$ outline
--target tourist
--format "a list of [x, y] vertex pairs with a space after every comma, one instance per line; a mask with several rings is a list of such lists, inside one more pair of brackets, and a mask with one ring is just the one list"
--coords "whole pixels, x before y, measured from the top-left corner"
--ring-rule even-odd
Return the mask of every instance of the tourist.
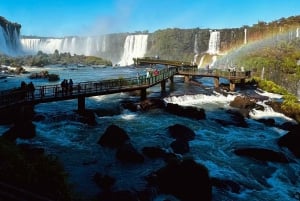
[[24, 99], [26, 98], [27, 86], [27, 85], [23, 80], [21, 83], [21, 89], [20, 87], [21, 91], [21, 98]]
[[45, 95], [45, 87], [43, 86], [41, 86], [40, 91], [41, 98], [43, 98]]
[[31, 97], [33, 100], [34, 98], [34, 94], [35, 88], [32, 82], [31, 81], [28, 85], [28, 91], [29, 95], [28, 93], [29, 97]]
[[69, 91], [72, 95], [73, 87], [73, 80], [71, 79], [69, 79], [69, 85], [68, 83], [69, 89]]

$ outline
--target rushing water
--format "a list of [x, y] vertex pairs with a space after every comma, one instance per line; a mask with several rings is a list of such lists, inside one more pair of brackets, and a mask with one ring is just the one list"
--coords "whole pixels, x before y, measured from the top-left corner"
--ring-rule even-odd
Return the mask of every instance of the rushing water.
[[[139, 151], [145, 146], [159, 146], [171, 151], [170, 144], [173, 140], [167, 132], [167, 127], [177, 123], [185, 125], [194, 130], [196, 137], [190, 144], [190, 152], [184, 156], [192, 157], [198, 162], [204, 165], [208, 168], [210, 176], [234, 181], [241, 186], [241, 190], [238, 194], [230, 191], [223, 191], [213, 188], [213, 201], [231, 200], [250, 201], [270, 201], [297, 200], [300, 184], [299, 177], [300, 161], [296, 158], [294, 163], [286, 164], [267, 162], [266, 163], [235, 155], [232, 150], [241, 147], [264, 147], [279, 151], [276, 140], [287, 132], [275, 127], [269, 127], [255, 120], [256, 118], [273, 117], [277, 124], [293, 120], [275, 112], [262, 103], [260, 103], [268, 109], [263, 112], [254, 110], [246, 121], [249, 127], [223, 126], [217, 123], [216, 119], [231, 120], [226, 110], [231, 109], [229, 104], [240, 92], [233, 93], [226, 96], [213, 92], [213, 80], [209, 78], [202, 78], [198, 80], [203, 86], [199, 86], [183, 83], [183, 77], [175, 77], [175, 85], [167, 84], [168, 95], [164, 98], [166, 102], [170, 102], [185, 105], [191, 105], [206, 109], [206, 120], [195, 120], [170, 114], [160, 109], [146, 111], [131, 112], [120, 107], [120, 102], [126, 100], [134, 100], [139, 98], [123, 93], [86, 98], [86, 108], [97, 110], [97, 125], [91, 126], [81, 123], [77, 120], [74, 114], [77, 107], [77, 100], [72, 100], [35, 105], [36, 113], [45, 116], [44, 120], [35, 122], [37, 135], [33, 140], [19, 140], [19, 143], [29, 143], [35, 146], [44, 147], [48, 153], [58, 155], [69, 175], [70, 181], [79, 193], [88, 197], [97, 194], [100, 190], [92, 180], [93, 175], [97, 172], [113, 176], [118, 179], [113, 189], [143, 189], [146, 183], [143, 177], [165, 165], [163, 161], [146, 159], [143, 164], [123, 164], [115, 159], [115, 150], [104, 148], [96, 143], [109, 125], [114, 124], [124, 129], [130, 137], [132, 143]], [[141, 74], [145, 73], [145, 68], [122, 67], [112, 68], [74, 67], [51, 66], [46, 68], [50, 73], [58, 73], [61, 79], [73, 78], [74, 82], [135, 76], [138, 70]], [[27, 75], [19, 77], [11, 77], [0, 81], [1, 89], [19, 86], [20, 80], [29, 81]], [[159, 85], [147, 90], [149, 97], [161, 97]], [[35, 85], [48, 83], [42, 80], [34, 80]], [[0, 126], [0, 132], [6, 131], [7, 126]], [[273, 94], [262, 94], [274, 98], [279, 98]], [[30, 71], [37, 71], [41, 69], [26, 68]], [[155, 200], [163, 200], [160, 194]], [[293, 157], [288, 151], [284, 150], [287, 155]]]

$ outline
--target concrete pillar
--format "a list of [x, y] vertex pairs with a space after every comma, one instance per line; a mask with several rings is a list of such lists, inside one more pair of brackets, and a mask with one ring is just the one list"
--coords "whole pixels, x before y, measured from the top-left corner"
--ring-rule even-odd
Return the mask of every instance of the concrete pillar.
[[164, 92], [166, 91], [166, 82], [167, 81], [163, 80], [161, 82], [161, 91]]
[[235, 91], [235, 82], [232, 80], [230, 80], [230, 91]]
[[147, 98], [146, 92], [146, 88], [142, 89], [141, 88], [140, 95], [140, 99], [142, 100], [146, 100]]
[[214, 87], [217, 88], [219, 87], [219, 77], [215, 77], [214, 80]]
[[83, 96], [78, 96], [78, 111], [79, 113], [83, 113], [85, 110], [85, 97]]

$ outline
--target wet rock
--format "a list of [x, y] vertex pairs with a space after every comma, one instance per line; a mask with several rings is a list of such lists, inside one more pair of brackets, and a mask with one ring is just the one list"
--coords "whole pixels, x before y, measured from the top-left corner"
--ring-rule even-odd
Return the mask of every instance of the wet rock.
[[96, 118], [94, 113], [95, 112], [90, 110], [86, 110], [83, 112], [78, 113], [80, 114], [80, 116], [79, 121], [85, 124], [87, 124], [91, 126], [93, 126], [97, 124], [96, 122]]
[[174, 140], [170, 145], [172, 149], [174, 152], [175, 153], [180, 154], [184, 154], [189, 152], [190, 150], [189, 144], [188, 141], [180, 140]]
[[142, 153], [148, 157], [151, 158], [164, 158], [166, 155], [166, 151], [159, 147], [145, 147], [142, 149]]
[[202, 165], [197, 163], [191, 159], [185, 159], [184, 161], [178, 162], [169, 163], [164, 167], [153, 173], [150, 177], [153, 177], [150, 179], [152, 185], [156, 184], [160, 193], [171, 194], [183, 201], [210, 201], [212, 198], [212, 188], [210, 179], [208, 171], [206, 167]]
[[230, 118], [225, 119], [227, 120], [221, 119], [214, 119], [215, 121], [223, 126], [231, 126], [242, 127], [247, 128], [248, 126], [247, 122], [245, 120], [244, 116], [238, 111], [229, 110], [225, 112], [230, 115], [229, 116]]
[[130, 139], [125, 130], [113, 124], [109, 126], [104, 133], [100, 138], [97, 143], [103, 146], [113, 148], [117, 148], [121, 146], [127, 141]]
[[130, 163], [140, 163], [144, 162], [144, 158], [143, 155], [138, 152], [131, 143], [124, 143], [123, 145], [119, 147], [116, 153], [116, 158], [123, 162]]
[[286, 147], [298, 158], [300, 158], [300, 137], [299, 130], [292, 130], [278, 139], [277, 144], [282, 147]]
[[199, 120], [205, 119], [206, 117], [204, 109], [200, 108], [196, 108], [191, 106], [181, 106], [177, 104], [167, 103], [166, 107], [166, 111], [173, 114], [180, 116], [188, 117], [191, 118]]
[[256, 101], [248, 97], [242, 96], [239, 96], [235, 97], [233, 101], [230, 102], [230, 106], [233, 107], [243, 109], [248, 109], [250, 110], [254, 108], [256, 104]]
[[17, 138], [26, 139], [31, 139], [35, 137], [36, 136], [35, 125], [31, 122], [25, 122], [23, 123], [19, 123], [15, 125], [8, 130], [4, 133], [3, 132], [3, 137], [12, 141], [16, 140]]
[[174, 124], [173, 126], [169, 126], [168, 128], [168, 132], [169, 130], [171, 136], [176, 139], [187, 141], [193, 140], [195, 137], [195, 132], [193, 130], [186, 126], [179, 124]]
[[266, 161], [275, 162], [284, 163], [288, 163], [290, 162], [286, 156], [283, 153], [275, 151], [269, 149], [259, 148], [242, 148], [234, 150], [234, 153], [240, 156], [244, 156], [256, 159], [256, 160], [263, 161], [268, 162]]

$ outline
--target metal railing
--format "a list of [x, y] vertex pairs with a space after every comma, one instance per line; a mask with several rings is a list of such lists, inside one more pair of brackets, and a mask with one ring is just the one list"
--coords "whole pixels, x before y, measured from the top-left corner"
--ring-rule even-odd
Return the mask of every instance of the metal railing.
[[68, 86], [64, 87], [59, 84], [53, 85], [49, 85], [35, 86], [35, 90], [33, 91], [26, 89], [17, 88], [0, 92], [0, 108], [4, 108], [10, 106], [27, 102], [33, 103], [48, 102], [57, 100], [62, 99], [74, 99], [80, 95], [87, 96], [93, 96], [97, 95], [113, 93], [117, 93], [122, 91], [126, 91], [138, 89], [147, 88], [157, 84], [164, 80], [169, 78], [177, 73], [177, 71], [175, 67], [159, 70], [157, 75], [151, 75], [149, 78], [145, 75], [137, 76], [133, 78], [124, 78], [105, 80], [94, 81], [74, 83], [72, 86]]

